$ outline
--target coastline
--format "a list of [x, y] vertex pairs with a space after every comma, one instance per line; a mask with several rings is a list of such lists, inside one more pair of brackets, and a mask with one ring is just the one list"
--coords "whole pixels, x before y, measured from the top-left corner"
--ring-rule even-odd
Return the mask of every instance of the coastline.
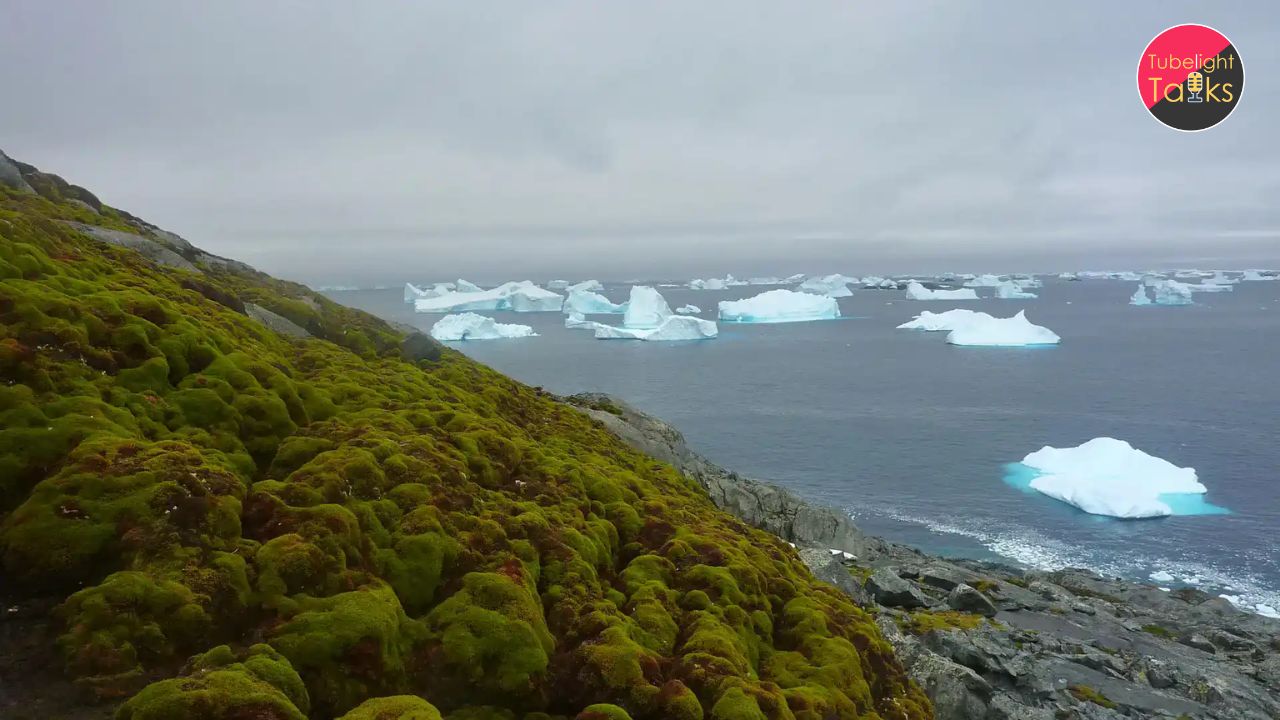
[[938, 557], [861, 532], [847, 513], [805, 501], [788, 490], [720, 467], [689, 448], [678, 429], [609, 395], [589, 393], [566, 398], [635, 449], [677, 468], [704, 488], [716, 505], [754, 526], [788, 540], [817, 577], [836, 586], [873, 614], [908, 671], [933, 700], [939, 719], [1089, 717], [1193, 717], [1259, 719], [1280, 717], [1280, 621], [1241, 610], [1226, 600], [1192, 588], [1165, 591], [1155, 586], [1076, 569], [1047, 572], [1001, 563]]

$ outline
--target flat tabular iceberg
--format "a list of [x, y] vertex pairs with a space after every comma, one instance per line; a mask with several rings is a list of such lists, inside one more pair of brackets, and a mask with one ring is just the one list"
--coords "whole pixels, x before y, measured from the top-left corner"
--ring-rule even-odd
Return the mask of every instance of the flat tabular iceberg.
[[780, 323], [840, 318], [839, 306], [834, 298], [783, 289], [778, 289], [762, 293], [751, 298], [733, 301], [721, 301], [717, 306], [720, 320], [750, 323]]
[[682, 314], [699, 314], [703, 311], [698, 307], [691, 304], [687, 304], [679, 308], [675, 311]]
[[822, 277], [810, 278], [799, 285], [795, 290], [835, 298], [852, 296], [852, 293], [847, 285], [851, 283], [859, 283], [858, 279], [837, 274], [833, 274]]
[[1222, 285], [1210, 283], [1205, 281], [1199, 284], [1185, 284], [1186, 289], [1192, 293], [1205, 292], [1213, 293], [1230, 292], [1234, 291], [1235, 285]]
[[606, 297], [598, 293], [587, 290], [577, 289], [571, 289], [562, 307], [565, 313], [575, 312], [585, 314], [623, 313], [626, 308], [626, 303], [620, 304], [614, 304]]
[[498, 323], [492, 318], [468, 312], [468, 313], [446, 315], [435, 323], [430, 331], [430, 335], [437, 340], [448, 341], [482, 340], [527, 337], [536, 335], [531, 327], [526, 325]]
[[[486, 310], [512, 310], [518, 312], [533, 312], [560, 311], [564, 297], [539, 287], [528, 281], [506, 283], [490, 290], [472, 291], [450, 291], [436, 297], [419, 298], [413, 302], [418, 313]], [[471, 284], [459, 279], [458, 287]]]
[[680, 315], [669, 315], [655, 328], [639, 328], [617, 327], [596, 323], [594, 329], [596, 339], [625, 339], [651, 341], [674, 341], [707, 339], [717, 337], [718, 329], [715, 321]]
[[1016, 282], [1011, 280], [998, 283], [996, 287], [996, 297], [1000, 299], [1033, 299], [1038, 298], [1036, 294], [1028, 292], [1024, 292], [1021, 286]]
[[930, 311], [923, 311], [912, 320], [898, 326], [898, 329], [911, 329], [927, 331], [951, 331], [978, 318], [984, 318], [991, 319], [991, 315], [966, 309], [954, 309], [940, 313], [934, 313]]
[[906, 288], [906, 298], [913, 300], [978, 300], [978, 295], [971, 289], [941, 290], [931, 290], [916, 282], [912, 282]]
[[1099, 437], [1073, 448], [1060, 449], [1047, 446], [1026, 456], [1021, 463], [1040, 473], [1029, 483], [1032, 488], [1044, 494], [1075, 506], [1089, 513], [1124, 518], [1145, 518], [1171, 515], [1175, 512], [1161, 496], [1173, 494], [1204, 494], [1208, 489], [1198, 481], [1194, 468], [1182, 468], [1133, 448], [1129, 443], [1107, 437]]
[[674, 315], [663, 296], [653, 287], [645, 286], [633, 286], [630, 291], [630, 297], [626, 305], [623, 324], [626, 328], [641, 329], [657, 328], [669, 317]]
[[454, 288], [454, 283], [436, 283], [432, 288], [421, 288], [409, 283], [405, 283], [404, 292], [404, 302], [411, 304], [420, 298], [434, 298], [449, 292]]
[[1264, 275], [1262, 271], [1252, 269], [1244, 270], [1240, 281], [1275, 281], [1279, 279], [1276, 275], [1272, 275], [1268, 274]]
[[1139, 284], [1130, 299], [1130, 305], [1143, 306], [1150, 305], [1151, 301], [1147, 294], [1145, 285]]
[[955, 328], [947, 337], [948, 344], [966, 346], [1025, 346], [1059, 344], [1060, 337], [1047, 328], [1033, 324], [1025, 318], [1025, 310], [1009, 318], [997, 318], [981, 313]]

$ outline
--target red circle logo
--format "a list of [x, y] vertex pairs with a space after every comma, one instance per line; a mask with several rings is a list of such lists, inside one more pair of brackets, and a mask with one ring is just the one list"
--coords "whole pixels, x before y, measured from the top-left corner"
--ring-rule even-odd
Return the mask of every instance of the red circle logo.
[[1148, 44], [1139, 61], [1137, 75], [1139, 95], [1150, 113], [1162, 123], [1177, 130], [1193, 132], [1206, 129], [1219, 123], [1234, 110], [1244, 89], [1244, 70], [1242, 61], [1232, 42], [1219, 31], [1204, 25], [1185, 24], [1169, 28], [1159, 34]]

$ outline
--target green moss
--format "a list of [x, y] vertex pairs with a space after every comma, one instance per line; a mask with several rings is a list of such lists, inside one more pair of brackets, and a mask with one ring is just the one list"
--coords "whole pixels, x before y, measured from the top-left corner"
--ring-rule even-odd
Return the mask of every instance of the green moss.
[[631, 716], [622, 708], [612, 704], [602, 703], [596, 703], [585, 708], [575, 716], [575, 720], [632, 720]]
[[989, 621], [981, 615], [950, 610], [934, 611], [921, 610], [912, 612], [904, 619], [899, 619], [899, 625], [905, 630], [913, 634], [920, 635], [935, 631], [941, 631], [960, 630], [965, 631], [977, 629]]
[[1177, 634], [1173, 631], [1159, 624], [1148, 624], [1143, 626], [1142, 625], [1142, 630], [1147, 633], [1165, 639], [1175, 639]]
[[308, 702], [305, 688], [286, 660], [264, 645], [254, 645], [239, 662], [229, 648], [221, 646], [193, 659], [182, 677], [161, 681], [148, 686], [120, 707], [115, 717], [120, 720], [237, 720], [250, 717], [274, 720], [307, 720]]
[[1072, 685], [1067, 688], [1071, 695], [1081, 702], [1087, 702], [1104, 707], [1104, 708], [1113, 709], [1117, 707], [1116, 703], [1112, 701], [1104, 695], [1092, 687], [1081, 685]]
[[434, 706], [420, 697], [409, 695], [400, 695], [367, 700], [340, 718], [340, 720], [442, 720], [442, 716]]
[[[97, 216], [57, 194], [19, 194], [0, 187], [0, 553], [14, 594], [52, 592], [68, 596], [58, 616], [69, 674], [106, 697], [172, 672], [184, 658], [201, 651], [184, 676], [152, 685], [127, 707], [140, 718], [190, 711], [192, 717], [335, 717], [379, 696], [417, 694], [452, 719], [566, 720], [599, 703], [617, 706], [636, 719], [725, 717], [918, 719], [930, 716], [929, 702], [898, 665], [870, 617], [844, 596], [815, 581], [787, 545], [717, 511], [694, 481], [628, 448], [585, 414], [452, 352], [434, 347], [429, 358], [403, 350], [404, 335], [376, 319], [235, 263], [211, 262], [110, 207]], [[59, 221], [97, 222], [154, 238], [200, 264], [200, 274], [155, 266], [133, 251], [94, 242]], [[308, 328], [310, 340], [282, 337], [242, 314], [245, 302], [264, 306]], [[306, 699], [261, 660], [232, 651], [264, 637], [305, 687]], [[227, 697], [234, 688], [259, 705]]]

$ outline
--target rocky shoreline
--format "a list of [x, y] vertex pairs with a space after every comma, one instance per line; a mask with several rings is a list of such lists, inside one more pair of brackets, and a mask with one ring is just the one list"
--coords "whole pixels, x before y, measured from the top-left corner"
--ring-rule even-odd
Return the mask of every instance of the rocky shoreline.
[[862, 533], [845, 513], [806, 502], [785, 489], [720, 468], [689, 448], [679, 430], [608, 395], [584, 394], [567, 398], [638, 450], [674, 466], [701, 485], [719, 507], [792, 543], [817, 577], [842, 589], [872, 614], [907, 669], [934, 702], [939, 720], [1048, 720], [1058, 718], [1209, 718], [1260, 720], [1280, 718], [1280, 621], [1241, 611], [1227, 601], [1190, 588], [1172, 591], [1076, 569], [1046, 572], [982, 562], [939, 558]]

